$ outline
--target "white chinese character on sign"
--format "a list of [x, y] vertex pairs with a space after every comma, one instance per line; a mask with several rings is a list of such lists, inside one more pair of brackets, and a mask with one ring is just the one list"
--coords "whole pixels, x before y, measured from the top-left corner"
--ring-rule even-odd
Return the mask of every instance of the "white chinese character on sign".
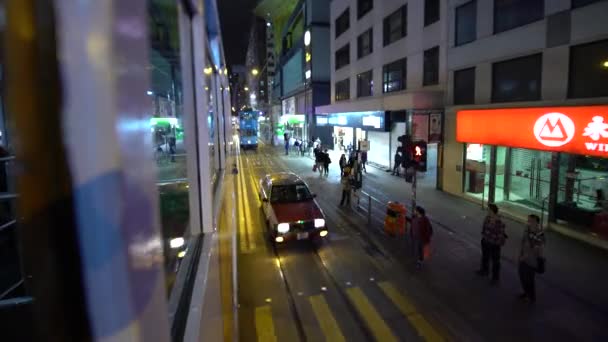
[[604, 118], [601, 116], [596, 116], [592, 118], [592, 122], [589, 123], [585, 129], [583, 136], [588, 136], [595, 141], [599, 140], [601, 136], [602, 138], [608, 138], [608, 124], [604, 122]]

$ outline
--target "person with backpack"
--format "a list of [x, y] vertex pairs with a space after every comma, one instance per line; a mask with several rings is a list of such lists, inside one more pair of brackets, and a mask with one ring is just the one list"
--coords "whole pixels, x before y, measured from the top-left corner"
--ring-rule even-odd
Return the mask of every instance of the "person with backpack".
[[351, 200], [351, 192], [352, 188], [351, 179], [351, 171], [350, 167], [347, 166], [344, 170], [344, 172], [341, 178], [342, 194], [341, 200], [340, 202], [340, 206], [346, 205], [350, 206]]
[[519, 276], [522, 288], [524, 292], [519, 295], [519, 298], [530, 303], [535, 303], [536, 299], [535, 282], [536, 273], [545, 273], [544, 247], [545, 243], [545, 236], [540, 223], [540, 218], [533, 214], [528, 216], [527, 227], [522, 237], [519, 256]]
[[427, 258], [430, 250], [430, 244], [433, 233], [433, 229], [429, 219], [426, 215], [425, 209], [420, 206], [417, 206], [414, 211], [414, 215], [411, 221], [410, 237], [411, 239], [416, 260], [416, 266], [419, 270], [422, 266], [424, 259]]
[[489, 267], [490, 259], [492, 262], [492, 275], [491, 283], [494, 285], [498, 283], [500, 276], [500, 269], [501, 249], [505, 242], [507, 237], [505, 230], [505, 224], [498, 215], [498, 208], [495, 204], [491, 203], [488, 206], [488, 214], [484, 220], [482, 228], [482, 237], [481, 244], [482, 250], [481, 265], [480, 269], [475, 273], [480, 276], [487, 276], [489, 273]]

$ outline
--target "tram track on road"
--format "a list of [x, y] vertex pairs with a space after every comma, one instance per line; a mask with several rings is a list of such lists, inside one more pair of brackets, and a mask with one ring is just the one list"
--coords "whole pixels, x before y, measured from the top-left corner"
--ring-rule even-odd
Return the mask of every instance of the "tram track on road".
[[[332, 243], [328, 240], [319, 239], [306, 242], [300, 240], [300, 244], [306, 243], [306, 247], [305, 251], [310, 253], [313, 258], [316, 267], [310, 269], [307, 271], [317, 270], [322, 279], [326, 280], [328, 286], [321, 287], [321, 294], [334, 293], [337, 295], [332, 298], [337, 300], [350, 316], [360, 330], [361, 336], [368, 341], [375, 341], [374, 335], [366, 322], [352, 302], [342, 283], [335, 277], [327, 264], [319, 253], [319, 249], [325, 244]], [[299, 297], [294, 292], [294, 280], [289, 278], [285, 260], [285, 255], [281, 255], [281, 249], [286, 246], [275, 244], [266, 237], [265, 241], [272, 252], [275, 258], [279, 272], [285, 288], [287, 298], [300, 341], [312, 341], [307, 335], [300, 310], [297, 303]], [[255, 158], [265, 158], [269, 161], [273, 162], [275, 168], [285, 171], [295, 172], [273, 156], [259, 150]], [[259, 163], [259, 159], [256, 164], [258, 169], [264, 174], [279, 171], [273, 168], [267, 163]], [[252, 178], [254, 170], [242, 171], [248, 172]], [[250, 155], [245, 155], [248, 164]], [[258, 184], [252, 180], [252, 186]], [[253, 189], [259, 191], [259, 189], [255, 188]]]

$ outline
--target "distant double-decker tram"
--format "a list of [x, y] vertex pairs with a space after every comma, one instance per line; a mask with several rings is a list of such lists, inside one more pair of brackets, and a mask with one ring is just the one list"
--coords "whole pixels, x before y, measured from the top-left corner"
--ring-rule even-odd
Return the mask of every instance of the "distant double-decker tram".
[[257, 150], [258, 144], [258, 121], [259, 113], [256, 111], [243, 111], [239, 113], [239, 131], [240, 147], [243, 149], [252, 149]]

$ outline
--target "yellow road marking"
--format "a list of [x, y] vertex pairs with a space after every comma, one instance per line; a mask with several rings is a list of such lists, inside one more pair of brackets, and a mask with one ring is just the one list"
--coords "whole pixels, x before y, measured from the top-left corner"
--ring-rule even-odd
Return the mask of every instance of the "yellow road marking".
[[376, 340], [384, 342], [397, 341], [397, 339], [393, 334], [390, 328], [386, 324], [382, 318], [363, 293], [359, 287], [351, 287], [346, 290], [348, 296], [358, 311], [364, 319]]
[[255, 323], [256, 327], [257, 339], [260, 342], [273, 342], [277, 341], [275, 333], [272, 315], [271, 308], [268, 304], [264, 306], [258, 307], [255, 310]]
[[[259, 198], [259, 189], [257, 185], [256, 185], [257, 183], [254, 178], [252, 172], [249, 173], [250, 178], [251, 186], [254, 192], [254, 196], [256, 205], [260, 205], [261, 203]], [[258, 193], [256, 193], [256, 189], [257, 191]]]
[[247, 184], [244, 166], [243, 159], [239, 154], [239, 161], [241, 165], [239, 174], [241, 177], [241, 183], [243, 187], [243, 195], [242, 193], [243, 204], [245, 208], [246, 223], [245, 224], [245, 230], [247, 233], [247, 238], [249, 250], [250, 252], [254, 250], [256, 246], [255, 239], [255, 234], [253, 222], [251, 219], [251, 204], [249, 200], [249, 191], [247, 188]]
[[[238, 210], [239, 240], [239, 249], [241, 253], [246, 253], [249, 249], [249, 245], [247, 239], [248, 237], [246, 231], [245, 213], [243, 201], [244, 194], [242, 188], [242, 184], [241, 175], [242, 171], [239, 165], [239, 171], [237, 179], [237, 195]], [[237, 158], [237, 163], [241, 162]]]
[[255, 236], [254, 226], [253, 223], [250, 206], [249, 192], [247, 188], [246, 176], [245, 175], [245, 170], [243, 167], [243, 162], [241, 157], [240, 163], [241, 161], [241, 177], [243, 189], [243, 199], [245, 208], [246, 220], [245, 228], [248, 235], [249, 251], [252, 251], [256, 249]]
[[426, 341], [439, 342], [445, 340], [428, 322], [423, 316], [418, 313], [414, 305], [389, 282], [381, 282], [377, 284], [384, 292], [396, 305], [399, 309], [406, 317], [422, 338]]
[[317, 295], [309, 297], [309, 301], [312, 307], [318, 321], [325, 336], [326, 341], [331, 342], [341, 342], [345, 341], [345, 339], [323, 295]]

